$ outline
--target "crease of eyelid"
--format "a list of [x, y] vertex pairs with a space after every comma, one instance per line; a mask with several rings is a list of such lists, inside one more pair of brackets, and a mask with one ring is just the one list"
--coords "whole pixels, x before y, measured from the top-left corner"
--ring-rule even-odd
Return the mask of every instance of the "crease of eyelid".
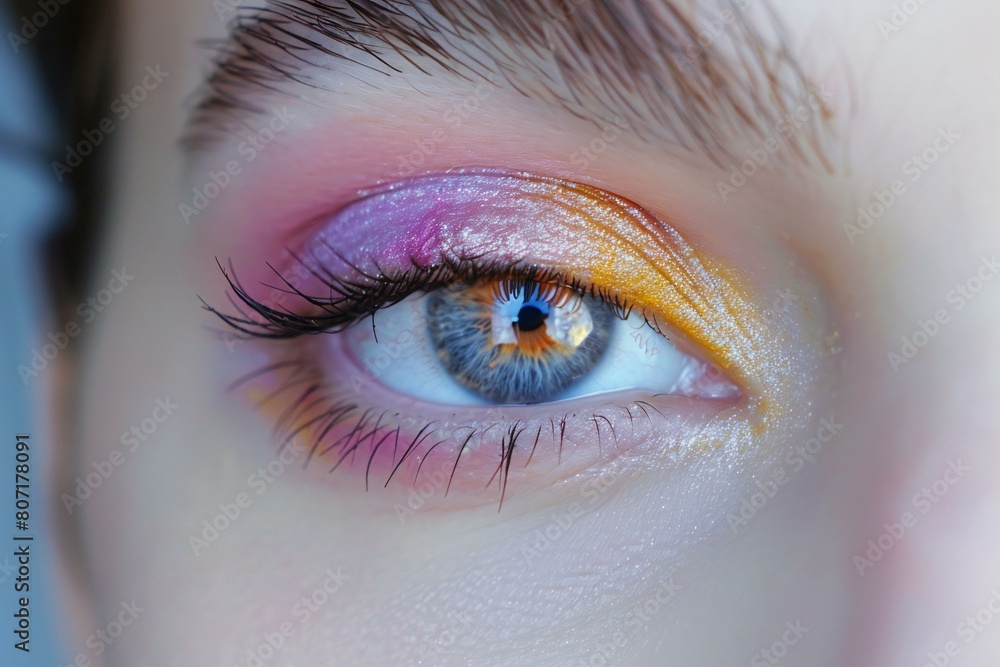
[[[698, 10], [682, 8], [676, 0], [584, 0], [567, 12], [565, 2], [550, 0], [514, 5], [477, 1], [439, 0], [355, 0], [338, 2], [299, 0], [276, 2], [259, 9], [238, 8], [230, 38], [216, 45], [215, 65], [194, 108], [184, 142], [191, 151], [206, 147], [241, 126], [248, 115], [265, 113], [254, 93], [283, 93], [286, 85], [322, 87], [309, 77], [309, 68], [326, 68], [352, 76], [353, 68], [363, 68], [376, 77], [405, 75], [405, 66], [432, 76], [435, 70], [467, 82], [492, 81], [497, 75], [521, 95], [537, 98], [599, 127], [622, 120], [642, 139], [654, 138], [689, 152], [702, 152], [717, 164], [733, 157], [737, 145], [760, 142], [773, 134], [776, 121], [801, 104], [815, 86], [789, 49], [787, 32], [767, 0], [760, 0], [762, 19], [776, 42], [768, 45], [763, 28], [731, 2], [719, 2], [736, 16], [725, 35], [732, 48], [728, 52], [719, 44], [699, 45]], [[790, 138], [788, 156], [803, 164], [815, 158], [824, 169], [832, 170], [824, 149], [833, 111], [823, 103], [820, 113], [812, 115], [805, 131]], [[335, 64], [314, 65], [306, 55], [311, 52], [333, 57]], [[391, 61], [394, 55], [402, 59], [399, 67]], [[377, 87], [376, 81], [356, 80]], [[696, 57], [686, 55], [693, 45]]]

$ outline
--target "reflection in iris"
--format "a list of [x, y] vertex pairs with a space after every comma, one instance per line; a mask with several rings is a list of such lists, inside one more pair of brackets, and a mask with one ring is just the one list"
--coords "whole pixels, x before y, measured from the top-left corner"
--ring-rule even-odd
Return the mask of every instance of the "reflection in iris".
[[529, 280], [506, 279], [470, 285], [460, 284], [431, 293], [427, 302], [428, 331], [444, 368], [466, 388], [494, 403], [535, 403], [553, 400], [589, 372], [600, 360], [607, 348], [614, 317], [609, 308], [592, 297], [561, 285], [540, 283]]

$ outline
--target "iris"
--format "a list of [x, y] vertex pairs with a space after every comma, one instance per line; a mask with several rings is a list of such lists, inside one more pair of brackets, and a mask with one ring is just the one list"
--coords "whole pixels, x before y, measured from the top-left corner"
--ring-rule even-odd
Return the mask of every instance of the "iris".
[[535, 403], [555, 400], [596, 365], [607, 348], [615, 316], [609, 308], [591, 296], [563, 285], [512, 278], [467, 284], [458, 284], [437, 290], [428, 295], [427, 310], [429, 335], [443, 366], [459, 383], [485, 399], [495, 403]]

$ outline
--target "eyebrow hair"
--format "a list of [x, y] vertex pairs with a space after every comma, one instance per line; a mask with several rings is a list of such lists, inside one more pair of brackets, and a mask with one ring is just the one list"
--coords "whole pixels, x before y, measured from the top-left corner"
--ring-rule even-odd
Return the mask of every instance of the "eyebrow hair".
[[[362, 68], [376, 77], [405, 75], [407, 67], [424, 74], [439, 73], [472, 81], [496, 81], [497, 76], [524, 96], [539, 99], [604, 128], [610, 123], [633, 130], [640, 138], [661, 140], [691, 152], [699, 149], [717, 163], [734, 154], [734, 146], [757, 145], [777, 135], [776, 127], [804, 104], [815, 88], [787, 47], [786, 32], [766, 0], [721, 0], [714, 15], [679, 6], [680, 0], [536, 0], [520, 3], [491, 0], [276, 0], [261, 8], [238, 8], [229, 39], [218, 46], [215, 65], [192, 115], [185, 143], [200, 146], [214, 132], [239, 125], [241, 116], [265, 112], [258, 104], [260, 90], [286, 94], [289, 82], [316, 87], [324, 85], [311, 75], [314, 70]], [[810, 154], [824, 162], [820, 130], [833, 114], [822, 99], [799, 132], [783, 138], [793, 156], [808, 162]], [[745, 10], [753, 2], [765, 21], [757, 26]], [[357, 77], [362, 86], [373, 78]]]

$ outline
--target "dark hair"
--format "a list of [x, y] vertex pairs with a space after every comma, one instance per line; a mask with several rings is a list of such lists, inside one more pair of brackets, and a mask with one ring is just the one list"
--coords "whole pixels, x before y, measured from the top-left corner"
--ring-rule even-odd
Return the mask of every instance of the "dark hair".
[[[43, 84], [43, 89], [58, 135], [50, 145], [27, 147], [39, 154], [38, 159], [47, 164], [65, 159], [65, 147], [78, 141], [83, 130], [95, 127], [106, 110], [110, 90], [117, 72], [116, 0], [87, 0], [79, 2], [57, 3], [58, 10], [20, 51], [20, 56], [34, 59]], [[106, 177], [110, 150], [101, 150], [62, 179], [68, 188], [72, 203], [71, 211], [46, 246], [46, 275], [50, 276], [56, 303], [60, 305], [74, 302], [85, 288], [89, 269], [101, 236], [107, 188], [102, 185]], [[38, 0], [7, 0], [16, 29], [40, 11]]]

